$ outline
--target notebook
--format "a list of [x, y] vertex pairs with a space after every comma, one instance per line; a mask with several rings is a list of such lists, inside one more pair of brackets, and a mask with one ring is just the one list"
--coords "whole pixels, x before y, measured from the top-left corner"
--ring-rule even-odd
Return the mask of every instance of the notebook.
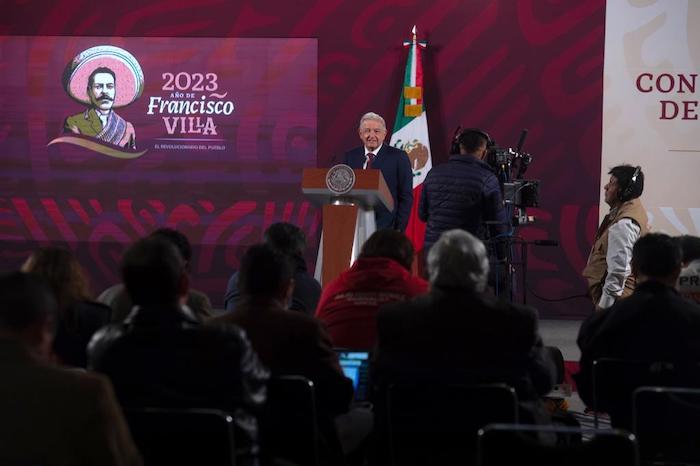
[[340, 364], [345, 376], [352, 380], [355, 394], [355, 401], [366, 401], [369, 394], [369, 365], [370, 353], [366, 351], [357, 351], [342, 349], [336, 350], [338, 355]]

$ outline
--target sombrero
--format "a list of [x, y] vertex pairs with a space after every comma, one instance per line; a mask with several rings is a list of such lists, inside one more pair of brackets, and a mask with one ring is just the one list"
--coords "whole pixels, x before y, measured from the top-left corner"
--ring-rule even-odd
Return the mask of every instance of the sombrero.
[[87, 86], [89, 77], [94, 70], [100, 67], [107, 67], [115, 73], [116, 79], [116, 93], [113, 108], [122, 107], [131, 103], [141, 95], [144, 83], [144, 78], [142, 70], [136, 58], [124, 49], [113, 46], [103, 45], [90, 48], [80, 53], [67, 65], [63, 78], [63, 84], [66, 91], [72, 98], [81, 103], [89, 105], [90, 101], [86, 93]]

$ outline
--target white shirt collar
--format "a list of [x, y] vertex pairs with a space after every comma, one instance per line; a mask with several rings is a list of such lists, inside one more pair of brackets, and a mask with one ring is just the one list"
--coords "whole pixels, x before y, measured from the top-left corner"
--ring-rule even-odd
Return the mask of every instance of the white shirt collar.
[[105, 114], [103, 114], [100, 112], [96, 110], [95, 111], [95, 112], [100, 120], [101, 120], [103, 128], [106, 127], [109, 116], [111, 112], [111, 111]]
[[371, 152], [375, 154], [375, 156], [379, 154], [378, 153], [381, 149], [383, 145], [383, 144], [374, 150], [370, 150], [366, 148], [368, 147], [364, 147], [364, 152], [366, 157], [367, 155], [367, 154]]

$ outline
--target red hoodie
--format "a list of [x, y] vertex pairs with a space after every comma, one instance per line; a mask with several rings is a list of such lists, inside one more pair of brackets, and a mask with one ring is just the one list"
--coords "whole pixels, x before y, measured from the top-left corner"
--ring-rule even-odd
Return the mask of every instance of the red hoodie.
[[355, 263], [324, 288], [315, 314], [326, 326], [334, 347], [354, 349], [370, 349], [374, 347], [376, 331], [376, 313], [381, 306], [388, 303], [405, 300], [428, 292], [428, 283], [420, 277], [412, 276], [409, 271], [392, 259], [379, 257], [358, 258]]

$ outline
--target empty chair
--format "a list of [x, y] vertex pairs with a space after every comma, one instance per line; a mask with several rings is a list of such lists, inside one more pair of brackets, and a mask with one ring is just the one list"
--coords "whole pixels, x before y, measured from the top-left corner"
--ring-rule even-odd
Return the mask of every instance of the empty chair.
[[[633, 434], [622, 430], [585, 430], [566, 427], [502, 424], [490, 424], [478, 432], [478, 466], [600, 466], [636, 466], [639, 460], [637, 443]], [[582, 441], [583, 436], [591, 440]]]
[[143, 456], [145, 466], [155, 466], [179, 464], [205, 464], [209, 466], [232, 466], [238, 464], [253, 464], [251, 456], [242, 457], [237, 462], [234, 435], [234, 421], [231, 415], [223, 411], [206, 409], [177, 409], [145, 408], [125, 410], [125, 414], [134, 439]]
[[634, 391], [633, 400], [633, 420], [634, 432], [639, 441], [642, 461], [649, 464], [658, 462], [671, 463], [700, 463], [700, 389], [656, 387], [642, 387]]
[[700, 386], [700, 367], [699, 363], [677, 362], [656, 362], [630, 361], [612, 358], [601, 358], [593, 362], [593, 407], [597, 421], [598, 412], [606, 412], [610, 414], [612, 426], [632, 430], [632, 395], [634, 390], [642, 386], [686, 387], [692, 388]]
[[514, 389], [504, 384], [460, 385], [412, 385], [396, 384], [388, 388], [386, 412], [391, 465], [432, 465], [473, 464], [476, 450], [476, 436], [478, 429], [489, 423], [496, 422], [513, 423], [518, 422], [518, 408], [517, 397]]

